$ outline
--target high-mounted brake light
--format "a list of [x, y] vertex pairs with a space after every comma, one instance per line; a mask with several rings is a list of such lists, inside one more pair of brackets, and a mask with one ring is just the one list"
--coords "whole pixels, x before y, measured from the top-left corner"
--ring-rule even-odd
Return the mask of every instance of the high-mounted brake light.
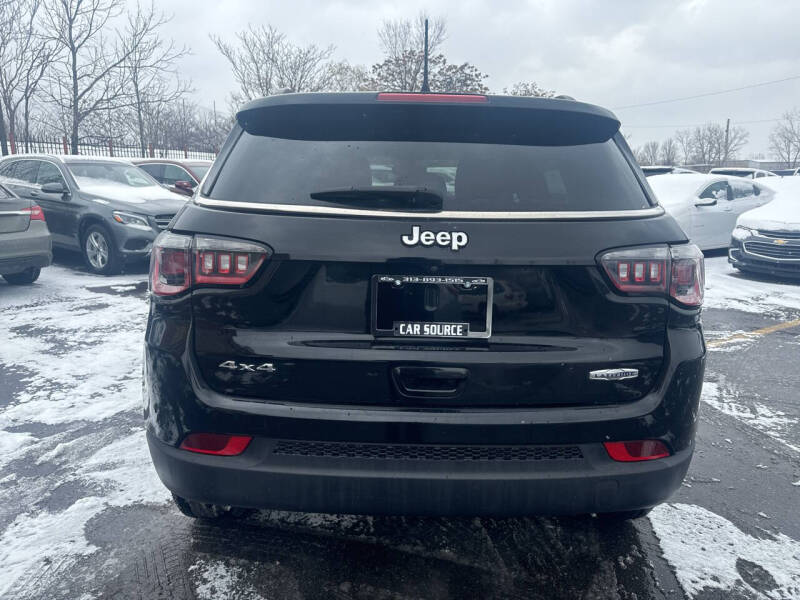
[[600, 264], [617, 289], [630, 294], [641, 295], [666, 294], [683, 305], [695, 307], [702, 305], [704, 286], [704, 272], [703, 255], [697, 247], [691, 244], [673, 246], [651, 246], [610, 251], [599, 257]]
[[377, 101], [402, 102], [441, 103], [464, 103], [471, 104], [488, 102], [488, 98], [484, 95], [462, 94], [441, 94], [419, 93], [384, 93], [377, 94]]
[[30, 213], [30, 221], [40, 221], [44, 222], [45, 218], [44, 214], [40, 206], [34, 204], [27, 208], [23, 209], [24, 211]]
[[623, 462], [630, 462], [652, 460], [670, 456], [669, 450], [664, 443], [658, 440], [639, 440], [637, 441], [613, 442], [605, 442], [604, 445], [608, 454], [613, 460]]
[[206, 236], [188, 236], [175, 234], [171, 232], [162, 232], [154, 242], [151, 258], [150, 279], [152, 293], [161, 296], [175, 295], [182, 292], [194, 285], [243, 285], [251, 279], [271, 253], [267, 247], [240, 240]]
[[251, 436], [220, 434], [210, 433], [192, 433], [185, 437], [180, 446], [181, 449], [197, 453], [221, 456], [233, 456], [241, 454], [247, 447], [252, 439]]

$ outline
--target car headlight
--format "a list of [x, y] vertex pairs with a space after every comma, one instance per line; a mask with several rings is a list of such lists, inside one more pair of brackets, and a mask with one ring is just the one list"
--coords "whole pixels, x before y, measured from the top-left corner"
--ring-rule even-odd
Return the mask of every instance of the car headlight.
[[140, 229], [151, 231], [152, 228], [146, 216], [114, 210], [112, 214], [115, 221], [128, 226]]
[[751, 237], [757, 233], [753, 229], [737, 225], [732, 233], [732, 238], [738, 241], [743, 241]]

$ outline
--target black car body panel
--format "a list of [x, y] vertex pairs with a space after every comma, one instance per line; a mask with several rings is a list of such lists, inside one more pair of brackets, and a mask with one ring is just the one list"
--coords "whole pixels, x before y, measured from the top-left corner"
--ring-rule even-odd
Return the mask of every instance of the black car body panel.
[[[490, 98], [482, 108], [456, 103], [379, 102], [374, 94], [284, 95], [248, 104], [197, 197], [172, 221], [170, 233], [209, 240], [234, 238], [263, 247], [267, 257], [251, 280], [241, 286], [196, 285], [181, 294], [152, 296], [145, 355], [145, 413], [151, 453], [162, 481], [179, 497], [216, 504], [320, 511], [420, 514], [516, 514], [621, 511], [654, 506], [678, 487], [691, 457], [705, 354], [699, 308], [683, 306], [663, 296], [620, 293], [599, 264], [606, 251], [622, 248], [656, 249], [687, 244], [682, 230], [656, 204], [617, 131], [618, 121], [604, 109], [562, 100]], [[237, 176], [238, 165], [263, 138], [281, 150], [309, 142], [309, 155], [385, 149], [377, 168], [372, 161], [372, 189], [387, 184], [390, 170], [399, 186], [408, 171], [398, 140], [424, 140], [415, 155], [440, 153], [422, 176], [444, 200], [443, 211], [374, 210], [308, 199], [301, 190], [327, 188], [319, 181], [258, 196], [256, 185]], [[548, 209], [526, 212], [524, 192], [513, 193], [498, 212], [460, 210], [460, 197], [480, 184], [477, 177], [448, 178], [450, 142], [463, 156], [484, 155], [501, 170], [530, 149], [570, 186], [582, 188], [562, 154], [587, 145], [614, 158], [632, 198], [628, 206], [586, 207], [584, 198], [564, 198], [564, 183], [547, 170]], [[468, 322], [474, 338], [401, 337], [380, 319], [391, 311], [419, 316], [417, 280], [425, 284], [425, 310]], [[254, 440], [241, 456], [200, 456], [176, 447], [193, 432], [248, 435]], [[618, 463], [608, 457], [603, 441], [653, 439], [665, 443], [672, 456], [648, 462]], [[634, 379], [597, 381], [588, 375], [610, 369], [636, 369]], [[471, 296], [457, 285], [488, 279], [494, 294]], [[446, 118], [452, 123], [431, 129], [429, 122]], [[341, 189], [336, 173], [323, 183]], [[489, 314], [485, 332], [479, 317]]]

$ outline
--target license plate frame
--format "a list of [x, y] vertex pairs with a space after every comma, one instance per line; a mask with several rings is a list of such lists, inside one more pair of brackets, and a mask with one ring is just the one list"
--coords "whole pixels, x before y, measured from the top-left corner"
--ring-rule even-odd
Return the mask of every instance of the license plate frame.
[[[492, 336], [493, 277], [462, 276], [412, 275], [373, 275], [372, 280], [371, 309], [371, 326], [373, 336], [382, 338], [403, 339], [453, 340], [486, 339]], [[465, 294], [474, 294], [485, 287], [485, 319], [478, 324], [485, 323], [484, 328], [470, 326], [464, 319], [443, 321], [439, 320], [421, 320], [412, 318], [402, 319], [392, 319], [390, 328], [383, 322], [384, 328], [379, 327], [379, 292], [382, 286], [391, 285], [397, 288], [414, 285], [452, 286], [461, 286]], [[415, 323], [442, 326], [467, 325], [468, 331], [466, 335], [419, 335], [398, 333], [398, 323], [410, 324]], [[482, 297], [477, 298], [480, 307]]]

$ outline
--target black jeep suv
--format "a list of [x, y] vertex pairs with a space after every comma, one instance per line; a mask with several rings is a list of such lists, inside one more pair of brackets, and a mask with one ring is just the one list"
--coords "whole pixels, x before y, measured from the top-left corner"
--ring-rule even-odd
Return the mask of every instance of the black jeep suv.
[[247, 103], [200, 192], [157, 239], [151, 261], [151, 307], [146, 336], [145, 414], [150, 450], [157, 472], [186, 515], [214, 518], [233, 506], [343, 513], [506, 515], [600, 513], [633, 518], [666, 499], [680, 484], [692, 457], [705, 354], [700, 315], [703, 292], [703, 256], [657, 203], [609, 111], [571, 100], [468, 95], [362, 93], [281, 95]]

